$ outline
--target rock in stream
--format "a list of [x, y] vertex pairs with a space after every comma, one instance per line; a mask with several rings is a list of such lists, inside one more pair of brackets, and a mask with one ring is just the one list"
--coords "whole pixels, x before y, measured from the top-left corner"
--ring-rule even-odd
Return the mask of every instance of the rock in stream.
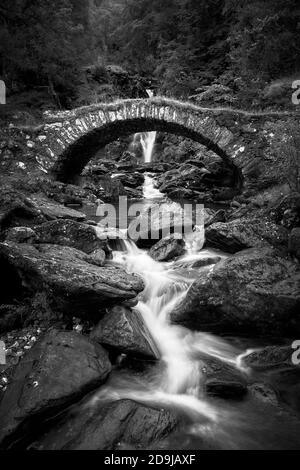
[[0, 243], [0, 259], [4, 272], [8, 269], [14, 272], [29, 292], [45, 291], [48, 297], [58, 308], [71, 314], [75, 312], [78, 316], [97, 312], [99, 308], [134, 298], [143, 290], [144, 286], [142, 279], [136, 275], [127, 273], [124, 269], [110, 265], [99, 267], [93, 257], [73, 248], [63, 246], [43, 244], [34, 245], [22, 244]]
[[78, 400], [104, 382], [111, 370], [111, 365], [106, 352], [102, 347], [83, 336], [73, 332], [66, 332], [53, 329], [41, 339], [37, 343], [24, 357], [17, 367], [10, 385], [1, 403], [0, 410], [0, 420], [1, 424], [0, 441], [2, 447], [7, 448], [19, 439], [25, 439], [27, 434], [34, 434], [43, 419], [47, 419], [62, 409]]

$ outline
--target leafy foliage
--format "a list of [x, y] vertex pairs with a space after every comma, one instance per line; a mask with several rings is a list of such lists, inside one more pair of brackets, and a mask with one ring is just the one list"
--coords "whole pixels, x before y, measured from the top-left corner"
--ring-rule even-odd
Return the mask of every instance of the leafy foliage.
[[300, 192], [300, 136], [299, 123], [297, 119], [290, 118], [284, 121], [277, 122], [274, 146], [274, 152], [275, 158], [278, 163], [281, 176], [284, 182], [287, 183], [291, 190]]
[[86, 44], [82, 37], [84, 30], [84, 25], [76, 22], [73, 16], [74, 6], [70, 0], [35, 0], [31, 1], [21, 0], [10, 1], [4, 0], [1, 5], [0, 10], [1, 23], [2, 23], [0, 43], [0, 53], [2, 73], [11, 89], [14, 89], [16, 81], [26, 87], [45, 86], [55, 95], [55, 89], [65, 88], [72, 89], [76, 80], [78, 69], [86, 51]]
[[205, 101], [209, 98], [220, 103], [232, 104], [236, 97], [244, 97], [253, 105], [258, 90], [262, 90], [268, 81], [300, 72], [300, 0], [205, 0], [87, 0], [2, 0], [0, 7], [0, 73], [7, 81], [10, 89], [34, 86], [47, 87], [53, 97], [78, 96], [81, 104], [101, 100], [114, 94], [115, 90], [111, 83], [98, 80], [97, 90], [92, 89], [94, 85], [82, 73], [89, 65], [99, 67], [100, 73], [108, 66], [116, 65], [142, 77], [148, 77], [152, 87], [156, 85], [158, 93], [183, 99], [196, 94], [198, 100]]
[[300, 5], [298, 0], [253, 0], [249, 2], [245, 0], [227, 0], [224, 12], [232, 17], [229, 39], [231, 64], [244, 78], [261, 76], [266, 79], [279, 77], [283, 69], [285, 74], [298, 72], [300, 64]]

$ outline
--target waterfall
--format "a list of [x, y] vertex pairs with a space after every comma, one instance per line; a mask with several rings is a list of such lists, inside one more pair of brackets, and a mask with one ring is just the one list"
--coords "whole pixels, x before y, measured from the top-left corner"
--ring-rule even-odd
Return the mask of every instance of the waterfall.
[[[139, 143], [141, 146], [143, 151], [144, 163], [151, 163], [156, 139], [157, 132], [156, 131], [152, 131], [150, 132], [138, 133], [134, 135], [133, 140], [130, 146], [134, 149]], [[150, 98], [154, 96], [153, 91], [149, 89], [146, 89], [147, 93]]]
[[[131, 272], [139, 274], [144, 280], [145, 288], [135, 309], [136, 313], [141, 315], [160, 353], [163, 370], [159, 370], [157, 377], [150, 383], [144, 384], [131, 382], [105, 388], [98, 394], [97, 399], [107, 395], [115, 399], [127, 398], [147, 403], [158, 402], [177, 406], [193, 417], [201, 416], [214, 422], [218, 421], [219, 411], [210, 404], [202, 395], [202, 367], [201, 354], [209, 355], [240, 369], [242, 351], [232, 346], [226, 341], [211, 334], [191, 331], [178, 325], [171, 324], [169, 320], [169, 314], [178, 302], [184, 299], [191, 284], [195, 279], [197, 275], [192, 276], [187, 266], [192, 262], [204, 256], [201, 252], [192, 255], [188, 253], [176, 261], [163, 263], [153, 260], [146, 251], [138, 248], [133, 241], [123, 240], [125, 251], [115, 251], [113, 255], [113, 262]], [[188, 269], [183, 269], [186, 264]]]
[[[133, 150], [135, 150], [139, 144], [143, 151], [144, 163], [151, 163], [155, 144], [157, 132], [155, 131], [139, 133], [134, 134], [132, 142], [129, 147]], [[145, 178], [143, 188], [143, 197], [150, 200], [157, 199], [162, 199], [164, 196], [159, 190], [154, 187], [154, 182], [151, 174], [145, 173]], [[153, 91], [147, 88], [147, 93], [150, 98], [154, 96]]]
[[[146, 403], [157, 402], [163, 404], [170, 404], [183, 409], [186, 413], [193, 417], [203, 417], [214, 423], [219, 421], [220, 410], [212, 405], [203, 394], [202, 379], [203, 371], [203, 355], [210, 356], [233, 366], [246, 373], [242, 366], [243, 351], [224, 340], [208, 333], [194, 332], [182, 326], [171, 324], [169, 316], [174, 307], [185, 298], [190, 287], [198, 275], [191, 267], [195, 261], [203, 257], [217, 254], [207, 250], [201, 250], [203, 243], [197, 243], [197, 233], [193, 232], [193, 236], [186, 239], [186, 254], [173, 262], [157, 262], [144, 250], [138, 248], [133, 241], [123, 239], [123, 250], [113, 252], [113, 258], [112, 263], [123, 267], [126, 271], [138, 274], [143, 278], [145, 287], [134, 310], [136, 314], [141, 316], [160, 353], [160, 359], [156, 374], [148, 381], [144, 382], [135, 377], [123, 380], [120, 376], [102, 388], [92, 400], [100, 400], [107, 397], [116, 400], [126, 398]], [[151, 162], [156, 136], [156, 132], [135, 134], [131, 145], [133, 148], [140, 144], [143, 150], [145, 164]], [[165, 197], [154, 185], [152, 173], [145, 173], [144, 192], [145, 201]], [[149, 97], [153, 96], [152, 90], [147, 90]], [[211, 267], [204, 268], [209, 272]]]
[[155, 130], [150, 132], [142, 133], [140, 139], [141, 144], [143, 149], [144, 161], [146, 163], [151, 163], [152, 159], [153, 152], [157, 134]]

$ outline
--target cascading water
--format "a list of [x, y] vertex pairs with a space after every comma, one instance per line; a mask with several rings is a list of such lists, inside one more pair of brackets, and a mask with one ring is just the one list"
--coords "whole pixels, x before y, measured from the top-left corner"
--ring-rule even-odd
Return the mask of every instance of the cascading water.
[[144, 176], [143, 195], [144, 199], [150, 200], [157, 199], [161, 199], [165, 196], [154, 186], [154, 182], [152, 174], [148, 173], [145, 173]]
[[[150, 131], [152, 132], [137, 133], [134, 135], [133, 140], [130, 147], [134, 150], [140, 143], [143, 153], [144, 163], [151, 163], [155, 144], [157, 133], [156, 131]], [[143, 191], [143, 195], [144, 199], [150, 200], [163, 198], [164, 196], [154, 185], [154, 181], [152, 175], [149, 173], [145, 173], [144, 180]], [[154, 96], [153, 90], [147, 89], [147, 93], [150, 98]]]
[[[119, 265], [129, 271], [140, 275], [144, 279], [145, 288], [134, 311], [141, 316], [160, 354], [159, 362], [151, 367], [151, 373], [140, 376], [131, 373], [126, 367], [118, 370], [109, 380], [107, 385], [103, 387], [88, 401], [87, 406], [92, 406], [94, 401], [105, 400], [131, 399], [141, 403], [163, 405], [181, 410], [191, 420], [187, 435], [200, 437], [200, 441], [207, 436], [225, 448], [259, 448], [259, 442], [253, 436], [251, 426], [245, 425], [245, 414], [254, 428], [258, 427], [266, 434], [264, 415], [257, 407], [256, 403], [239, 411], [236, 407], [224, 402], [212, 401], [204, 393], [203, 384], [207, 358], [211, 358], [237, 369], [246, 377], [251, 372], [243, 366], [243, 357], [252, 351], [234, 346], [224, 339], [208, 333], [191, 331], [181, 326], [170, 324], [169, 315], [176, 305], [184, 299], [190, 286], [199, 274], [199, 270], [193, 269], [195, 261], [217, 255], [222, 258], [227, 255], [202, 249], [203, 243], [201, 232], [185, 237], [186, 251], [185, 255], [173, 262], [157, 262], [151, 258], [147, 252], [138, 248], [133, 241], [122, 240], [123, 250], [113, 252], [112, 263]], [[145, 163], [151, 162], [157, 132], [135, 134], [132, 146], [141, 145]], [[155, 188], [153, 174], [145, 172], [143, 192], [145, 206], [151, 205], [153, 200], [163, 199], [164, 195]], [[276, 416], [270, 424], [270, 430], [277, 424]], [[210, 272], [212, 265], [200, 269]]]
[[144, 162], [147, 163], [151, 163], [152, 159], [153, 152], [157, 134], [156, 131], [152, 131], [145, 133], [141, 134], [141, 136], [140, 141], [143, 149], [144, 157]]
[[[210, 254], [207, 250], [199, 251], [203, 243], [196, 244], [194, 236], [192, 240], [186, 239], [187, 254], [175, 262], [167, 263], [160, 263], [153, 260], [146, 251], [138, 249], [134, 242], [127, 240], [123, 240], [125, 250], [114, 252], [113, 262], [122, 266], [129, 271], [139, 274], [144, 280], [145, 288], [141, 299], [135, 309], [137, 315], [141, 315], [161, 354], [161, 361], [164, 365], [164, 370], [146, 387], [136, 383], [134, 388], [123, 383], [121, 387], [115, 386], [102, 389], [98, 395], [98, 399], [108, 394], [111, 398], [130, 398], [145, 402], [171, 403], [185, 409], [190, 415], [205, 416], [213, 421], [217, 420], [217, 411], [201, 397], [201, 353], [212, 356], [237, 367], [240, 363], [239, 358], [241, 352], [224, 341], [211, 335], [202, 333], [194, 333], [185, 328], [169, 324], [169, 313], [186, 295], [189, 287], [196, 277], [198, 272], [191, 273], [190, 265], [199, 258]], [[142, 146], [145, 164], [151, 162], [156, 136], [156, 132], [135, 134], [132, 145], [134, 148], [139, 142]], [[144, 199], [150, 203], [154, 199], [161, 199], [165, 196], [155, 187], [152, 173], [145, 173], [143, 191]], [[148, 89], [148, 96], [153, 96], [152, 92]]]
[[[150, 132], [143, 133], [142, 132], [140, 141], [143, 149], [144, 158], [144, 162], [147, 163], [151, 163], [152, 159], [153, 152], [156, 139], [157, 133], [156, 131], [152, 131]], [[146, 90], [148, 95], [151, 99], [154, 95], [153, 91], [148, 89], [149, 90]]]
[[[133, 140], [131, 145], [133, 149], [140, 143], [141, 147], [142, 147], [144, 159], [144, 163], [151, 163], [156, 139], [157, 133], [156, 131], [152, 131], [150, 132], [138, 133], [134, 135]], [[148, 89], [147, 88], [147, 93], [149, 97], [150, 98], [154, 96], [153, 91]]]
[[196, 273], [184, 268], [186, 258], [189, 263], [207, 255], [207, 252], [193, 254], [189, 253], [175, 262], [161, 263], [152, 259], [147, 252], [138, 248], [132, 241], [124, 240], [125, 251], [118, 251], [114, 252], [113, 262], [124, 267], [129, 271], [139, 274], [144, 280], [145, 289], [139, 302], [135, 309], [137, 315], [141, 315], [160, 352], [161, 362], [164, 366], [153, 380], [144, 387], [137, 383], [133, 386], [123, 385], [119, 387], [104, 388], [98, 395], [98, 399], [108, 395], [113, 399], [128, 398], [147, 403], [155, 402], [169, 404], [179, 407], [192, 417], [203, 417], [214, 422], [218, 420], [218, 411], [201, 396], [201, 353], [212, 356], [239, 368], [241, 351], [231, 346], [226, 341], [209, 334], [192, 332], [184, 327], [170, 324], [169, 314], [176, 304], [185, 297], [190, 285], [196, 277]]
[[[212, 266], [193, 268], [201, 258], [226, 257], [227, 255], [202, 248], [202, 241], [186, 239], [186, 254], [172, 262], [158, 262], [152, 259], [146, 250], [139, 249], [131, 240], [121, 240], [118, 252], [114, 250], [112, 263], [121, 266], [127, 271], [139, 274], [144, 280], [145, 288], [133, 310], [141, 316], [159, 353], [158, 360], [147, 365], [143, 360], [143, 373], [132, 371], [132, 362], [126, 362], [124, 355], [111, 375], [106, 385], [102, 387], [81, 406], [93, 408], [96, 402], [109, 402], [113, 400], [130, 399], [146, 405], [171, 409], [183, 416], [185, 424], [179, 429], [180, 449], [201, 448], [205, 442], [204, 448], [245, 449], [275, 448], [277, 445], [298, 448], [299, 441], [300, 425], [291, 426], [289, 414], [276, 413], [273, 406], [252, 398], [240, 401], [224, 400], [207, 396], [204, 385], [211, 360], [226, 373], [226, 368], [232, 372], [235, 368], [239, 378], [252, 379], [252, 371], [243, 367], [243, 357], [251, 352], [247, 341], [247, 347], [235, 346], [236, 342], [229, 341], [205, 332], [195, 332], [170, 322], [169, 315], [178, 302], [183, 301], [191, 284], [199, 275], [199, 268], [209, 275]], [[172, 449], [177, 436], [172, 436], [167, 444]], [[147, 183], [153, 184], [150, 174]]]

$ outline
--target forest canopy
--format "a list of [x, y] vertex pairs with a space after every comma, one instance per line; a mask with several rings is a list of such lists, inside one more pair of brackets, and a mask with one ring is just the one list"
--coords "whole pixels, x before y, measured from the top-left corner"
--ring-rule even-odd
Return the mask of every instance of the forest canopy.
[[5, 79], [9, 89], [16, 90], [21, 87], [47, 87], [54, 96], [66, 94], [72, 95], [80, 85], [82, 70], [92, 64], [100, 68], [114, 63], [133, 73], [152, 78], [160, 93], [182, 98], [201, 92], [206, 85], [219, 84], [237, 91], [259, 87], [261, 83], [300, 72], [300, 0], [207, 0], [88, 0], [84, 2], [79, 0], [2, 0], [0, 7], [0, 75]]

